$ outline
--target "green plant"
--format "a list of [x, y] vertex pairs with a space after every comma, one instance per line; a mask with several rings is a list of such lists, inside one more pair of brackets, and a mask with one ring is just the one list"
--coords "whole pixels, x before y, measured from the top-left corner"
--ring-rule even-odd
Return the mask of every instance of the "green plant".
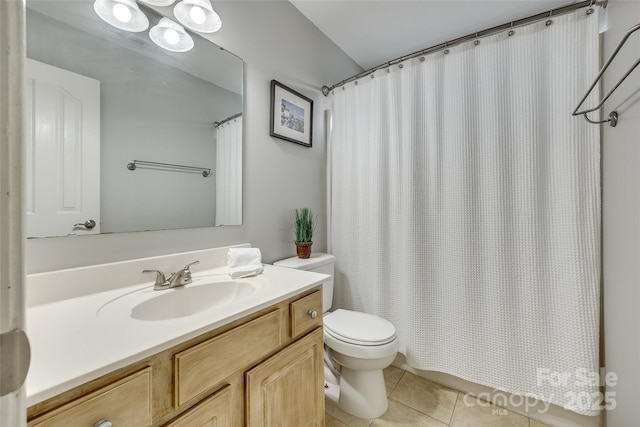
[[312, 211], [308, 208], [302, 208], [298, 209], [296, 208], [294, 212], [295, 222], [295, 230], [296, 242], [311, 242], [315, 230], [316, 224], [316, 220], [315, 216]]

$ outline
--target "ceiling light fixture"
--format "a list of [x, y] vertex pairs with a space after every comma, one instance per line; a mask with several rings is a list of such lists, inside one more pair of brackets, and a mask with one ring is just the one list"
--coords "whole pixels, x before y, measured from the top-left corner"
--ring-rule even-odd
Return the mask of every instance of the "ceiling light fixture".
[[220, 17], [213, 9], [209, 0], [183, 0], [174, 6], [174, 14], [177, 20], [183, 25], [192, 30], [204, 33], [212, 33], [217, 31], [221, 28], [222, 24]]
[[185, 52], [190, 50], [194, 47], [194, 42], [190, 35], [185, 30], [183, 27], [168, 18], [164, 17], [160, 19], [157, 25], [151, 28], [149, 32], [149, 35], [152, 41], [157, 45], [167, 50], [175, 52]]
[[167, 6], [171, 6], [175, 1], [176, 0], [140, 0], [144, 3], [149, 5], [165, 7]]
[[146, 30], [149, 26], [149, 22], [147, 17], [139, 8], [135, 0], [96, 0], [93, 6], [95, 11], [101, 19], [113, 26], [122, 30], [133, 32], [141, 32]]

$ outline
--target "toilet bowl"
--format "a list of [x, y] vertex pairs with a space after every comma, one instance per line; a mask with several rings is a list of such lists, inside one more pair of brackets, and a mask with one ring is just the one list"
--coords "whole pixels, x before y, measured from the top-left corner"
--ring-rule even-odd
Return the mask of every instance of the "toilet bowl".
[[339, 309], [324, 317], [324, 342], [332, 362], [339, 367], [339, 395], [337, 403], [340, 408], [353, 415], [363, 418], [376, 418], [384, 414], [388, 407], [387, 395], [382, 370], [390, 365], [396, 357], [399, 346], [393, 325], [384, 319], [370, 314]]
[[325, 355], [325, 397], [345, 411], [359, 418], [376, 418], [384, 414], [388, 408], [387, 395], [382, 371], [394, 361], [399, 347], [394, 326], [386, 320], [371, 314], [341, 309], [328, 312], [332, 304], [334, 263], [336, 258], [330, 254], [314, 253], [309, 259], [291, 258], [273, 263], [277, 266], [307, 270], [331, 275], [330, 279], [323, 283], [323, 312]]

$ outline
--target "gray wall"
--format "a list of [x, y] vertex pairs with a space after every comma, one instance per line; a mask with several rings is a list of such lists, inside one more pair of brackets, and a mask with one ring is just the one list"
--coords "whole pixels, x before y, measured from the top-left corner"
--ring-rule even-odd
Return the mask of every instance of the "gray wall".
[[[292, 210], [296, 207], [309, 207], [319, 214], [320, 223], [314, 241], [314, 251], [326, 250], [325, 160], [326, 156], [323, 110], [330, 108], [330, 101], [320, 93], [322, 84], [332, 84], [360, 71], [359, 67], [339, 49], [287, 1], [216, 1], [214, 6], [223, 20], [223, 28], [208, 37], [212, 40], [245, 60], [244, 154], [243, 176], [244, 196], [243, 226], [239, 226], [57, 238], [31, 239], [26, 242], [26, 266], [29, 273], [200, 249], [244, 242], [249, 242], [262, 249], [265, 263], [295, 255], [292, 227]], [[307, 148], [269, 136], [270, 79], [275, 79], [313, 99], [314, 103], [313, 148]], [[195, 209], [198, 204], [197, 198], [192, 202]]]
[[[245, 59], [245, 77], [244, 226], [32, 240], [27, 241], [27, 271], [34, 272], [217, 246], [248, 241], [261, 248], [266, 261], [273, 261], [294, 254], [290, 215], [293, 207], [308, 206], [320, 213], [321, 223], [315, 243], [315, 250], [325, 250], [325, 148], [322, 110], [329, 108], [329, 102], [319, 92], [320, 85], [334, 83], [360, 70], [340, 51], [287, 2], [215, 2], [223, 21], [223, 29], [210, 38]], [[603, 234], [604, 324], [605, 361], [607, 369], [618, 374], [618, 385], [609, 389], [616, 393], [617, 408], [607, 413], [607, 425], [613, 427], [637, 426], [640, 397], [640, 261], [640, 108], [639, 98], [640, 71], [636, 71], [606, 105], [605, 113], [617, 107], [622, 116], [617, 128], [603, 127]], [[273, 77], [314, 99], [314, 147], [310, 149], [268, 137], [269, 82]], [[604, 57], [608, 57], [624, 32], [640, 20], [640, 3], [632, 1], [611, 1], [609, 11], [610, 30], [604, 35]], [[640, 37], [636, 32], [607, 75], [606, 84], [609, 88], [640, 52]], [[287, 49], [282, 48], [283, 39], [287, 41]]]
[[[614, 427], [638, 426], [640, 418], [640, 247], [640, 70], [636, 69], [603, 107], [604, 117], [615, 109], [621, 114], [617, 127], [603, 126], [603, 266], [604, 351], [606, 369], [619, 375], [618, 385], [606, 388], [615, 394], [616, 408], [606, 413], [607, 426]], [[609, 3], [609, 30], [604, 37], [604, 60], [608, 58], [627, 30], [640, 22], [640, 1], [614, 1]], [[640, 50], [640, 32], [632, 35], [605, 75], [605, 90], [609, 90], [638, 58]]]

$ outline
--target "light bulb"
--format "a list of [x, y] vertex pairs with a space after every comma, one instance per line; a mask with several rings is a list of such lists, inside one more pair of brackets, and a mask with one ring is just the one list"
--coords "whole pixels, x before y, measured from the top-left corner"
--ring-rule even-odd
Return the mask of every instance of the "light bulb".
[[114, 5], [113, 10], [113, 14], [116, 19], [121, 22], [126, 23], [130, 21], [132, 17], [132, 16], [131, 12], [127, 6], [121, 3], [118, 3]]
[[171, 45], [175, 45], [179, 42], [180, 38], [178, 32], [172, 28], [169, 28], [164, 31], [164, 37], [165, 41]]
[[194, 23], [199, 24], [201, 24], [205, 22], [206, 18], [204, 11], [200, 6], [194, 5], [190, 10], [189, 14]]

